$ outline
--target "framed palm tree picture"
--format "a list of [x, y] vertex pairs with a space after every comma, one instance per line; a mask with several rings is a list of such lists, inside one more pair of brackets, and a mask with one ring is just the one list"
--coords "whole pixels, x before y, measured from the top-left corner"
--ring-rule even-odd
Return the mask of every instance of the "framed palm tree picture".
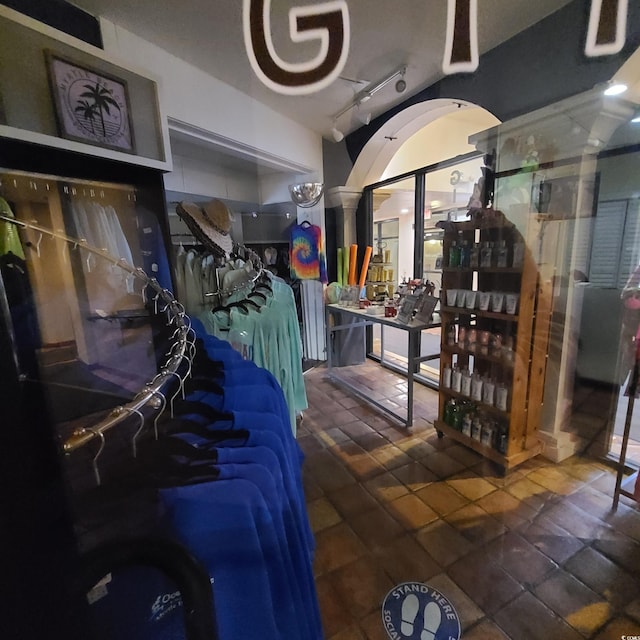
[[49, 50], [45, 50], [50, 84], [55, 106], [55, 112], [59, 135], [65, 138], [131, 153], [135, 152], [134, 138], [131, 123], [130, 107], [126, 81], [77, 63]]

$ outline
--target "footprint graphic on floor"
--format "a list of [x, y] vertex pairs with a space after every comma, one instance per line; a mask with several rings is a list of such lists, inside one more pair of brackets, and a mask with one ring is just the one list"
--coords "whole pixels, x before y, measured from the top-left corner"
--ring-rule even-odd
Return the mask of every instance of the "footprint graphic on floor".
[[435, 602], [430, 602], [425, 606], [424, 615], [424, 624], [423, 622], [424, 629], [421, 634], [421, 640], [435, 640], [435, 635], [441, 623], [442, 615], [440, 608]]
[[401, 627], [401, 633], [406, 637], [412, 637], [414, 629], [414, 624], [419, 608], [419, 601], [416, 595], [412, 594], [408, 594], [405, 598], [402, 604], [401, 611], [402, 620]]

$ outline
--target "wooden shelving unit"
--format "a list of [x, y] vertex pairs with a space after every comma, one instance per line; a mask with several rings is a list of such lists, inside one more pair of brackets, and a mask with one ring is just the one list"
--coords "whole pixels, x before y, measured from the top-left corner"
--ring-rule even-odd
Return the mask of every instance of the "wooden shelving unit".
[[[469, 249], [478, 242], [481, 249], [486, 243], [507, 249], [507, 265], [496, 266], [494, 257], [491, 263], [454, 265], [443, 267], [443, 301], [446, 302], [447, 290], [518, 293], [518, 309], [514, 314], [447, 305], [441, 306], [442, 330], [439, 417], [435, 425], [439, 435], [450, 437], [498, 464], [507, 471], [541, 452], [537, 434], [544, 384], [545, 365], [548, 343], [548, 313], [543, 312], [547, 305], [544, 293], [540, 288], [537, 267], [529, 251], [525, 248], [522, 260], [514, 265], [514, 245], [525, 242], [518, 230], [501, 215], [482, 222], [467, 221], [448, 225], [444, 237], [444, 263], [448, 266], [452, 245]], [[450, 388], [443, 388], [444, 369], [455, 365], [471, 370], [483, 378], [489, 378], [506, 386], [510, 394], [506, 412], [493, 405], [475, 401]], [[445, 422], [445, 408], [451, 399], [463, 403], [463, 411], [480, 416], [484, 424], [491, 423], [490, 432], [494, 434], [490, 445], [468, 435], [451, 423]], [[447, 337], [452, 324], [458, 336], [460, 327], [464, 327], [466, 335], [488, 332], [493, 336], [499, 335], [503, 347], [498, 351], [491, 349], [479, 350], [477, 341], [449, 344]], [[507, 354], [504, 346], [508, 341], [512, 348]]]

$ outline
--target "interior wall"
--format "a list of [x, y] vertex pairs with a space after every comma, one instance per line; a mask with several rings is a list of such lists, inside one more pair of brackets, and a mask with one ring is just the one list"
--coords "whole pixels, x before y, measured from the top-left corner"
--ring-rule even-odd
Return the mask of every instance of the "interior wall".
[[173, 171], [164, 175], [165, 189], [186, 194], [191, 194], [251, 202], [259, 202], [260, 198], [257, 176], [226, 169], [218, 164], [187, 156], [173, 155]]
[[261, 104], [244, 94], [120, 26], [101, 17], [101, 22], [105, 51], [125, 59], [136, 60], [137, 64], [156, 74], [161, 79], [160, 92], [162, 104], [169, 118], [215, 134], [223, 141], [243, 146], [249, 156], [253, 150], [257, 156], [262, 152], [266, 152], [313, 170], [322, 171], [322, 144], [320, 135]]

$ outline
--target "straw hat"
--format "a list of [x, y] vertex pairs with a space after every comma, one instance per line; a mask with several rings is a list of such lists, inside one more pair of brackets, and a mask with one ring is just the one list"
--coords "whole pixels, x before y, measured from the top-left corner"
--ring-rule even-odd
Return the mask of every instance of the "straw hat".
[[232, 217], [231, 213], [225, 204], [219, 200], [215, 199], [201, 207], [193, 203], [182, 202], [177, 205], [176, 212], [182, 218], [196, 238], [208, 249], [227, 258], [233, 249], [233, 240], [229, 234], [232, 224]]

